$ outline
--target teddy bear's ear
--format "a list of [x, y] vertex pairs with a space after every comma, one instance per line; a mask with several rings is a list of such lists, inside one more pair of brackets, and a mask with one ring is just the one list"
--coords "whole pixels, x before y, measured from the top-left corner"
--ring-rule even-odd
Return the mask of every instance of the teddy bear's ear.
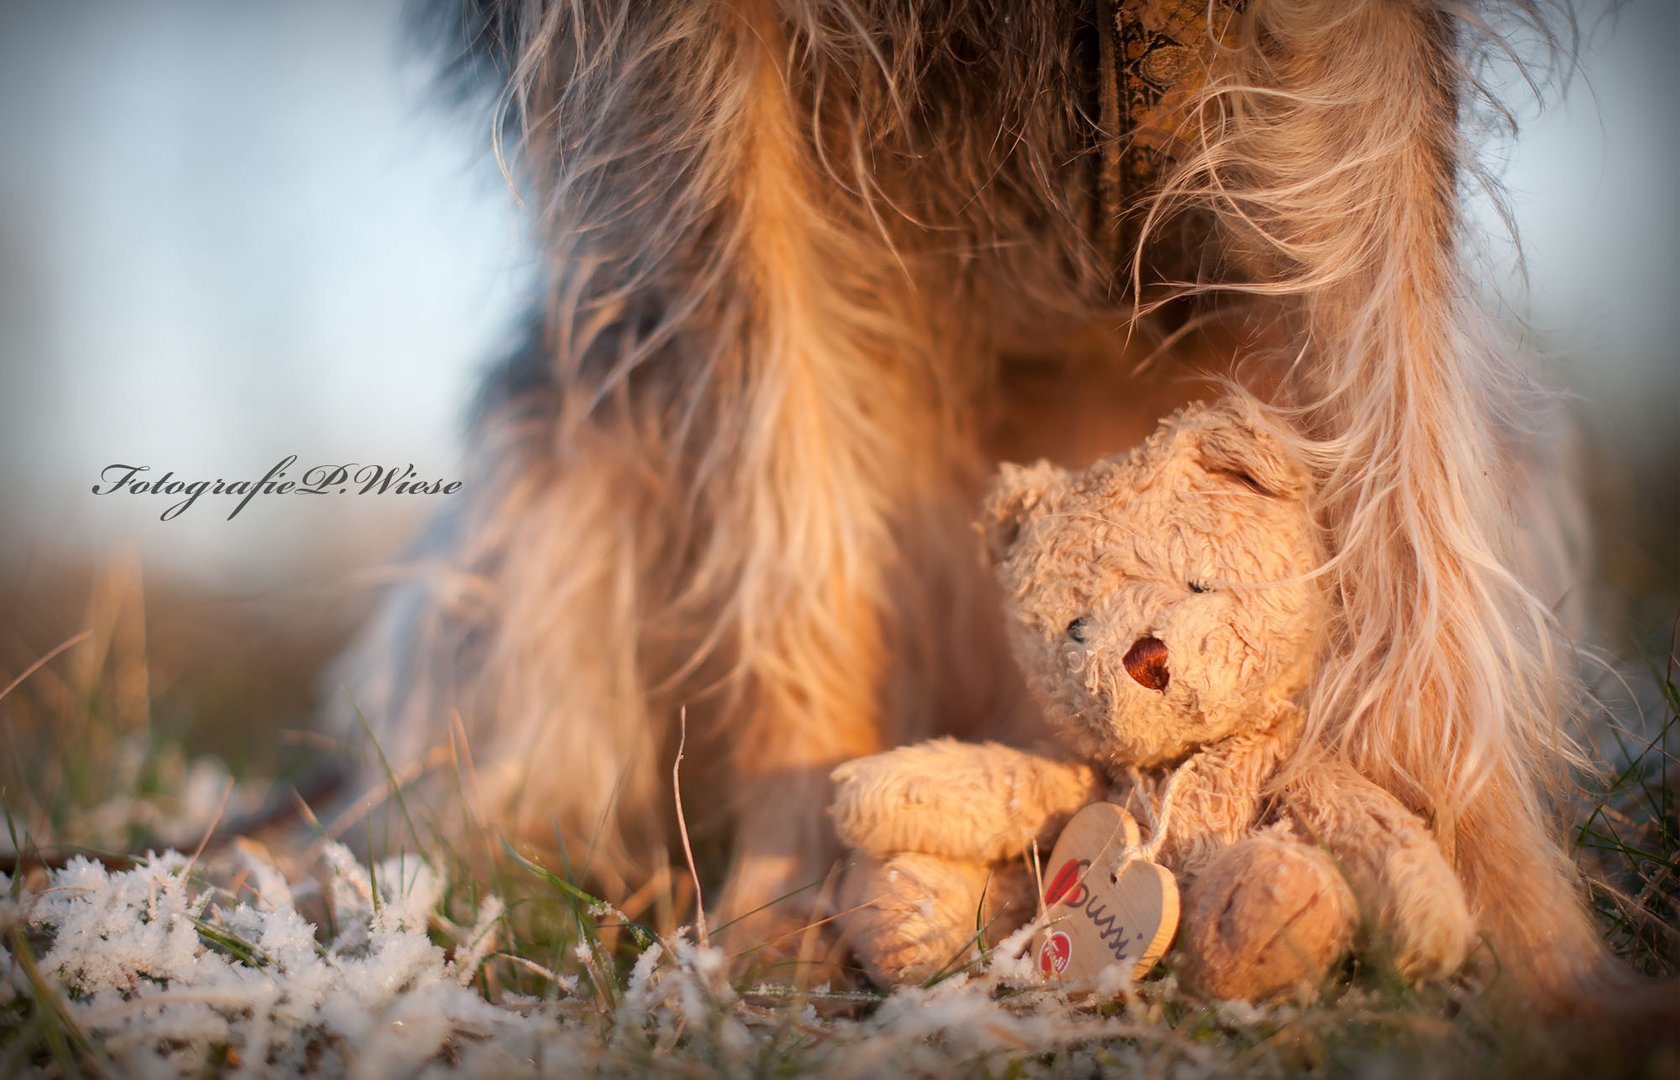
[[1033, 465], [1025, 466], [1008, 463], [1002, 465], [984, 500], [980, 525], [984, 538], [987, 557], [995, 565], [1006, 560], [1025, 526], [1048, 509], [1053, 493], [1066, 485], [1068, 473], [1042, 460]]
[[1278, 435], [1262, 416], [1260, 406], [1250, 401], [1237, 400], [1224, 403], [1201, 414], [1194, 436], [1200, 464], [1209, 473], [1227, 477], [1263, 495], [1296, 497], [1303, 494], [1310, 485], [1310, 477], [1304, 466], [1292, 456]]

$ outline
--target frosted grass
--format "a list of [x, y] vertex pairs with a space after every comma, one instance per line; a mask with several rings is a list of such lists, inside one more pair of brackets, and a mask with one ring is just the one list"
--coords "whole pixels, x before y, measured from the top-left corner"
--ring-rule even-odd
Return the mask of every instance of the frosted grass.
[[[994, 1068], [1017, 1075], [1104, 1071], [1126, 1060], [1140, 1067], [1146, 1043], [1155, 1068], [1174, 1062], [1194, 1074], [1216, 1070], [1221, 1058], [1151, 1022], [1151, 1006], [1126, 990], [1103, 1011], [1080, 1010], [1033, 985], [1025, 961], [1008, 961], [890, 996], [865, 1019], [824, 1018], [812, 998], [775, 986], [739, 992], [728, 983], [728, 956], [695, 943], [686, 930], [647, 945], [631, 967], [610, 1009], [575, 978], [552, 976], [547, 997], [487, 991], [484, 968], [496, 959], [503, 901], [484, 898], [471, 925], [455, 924], [440, 914], [448, 882], [438, 863], [410, 856], [362, 866], [347, 848], [331, 843], [323, 848], [319, 879], [290, 880], [251, 848], [239, 853], [240, 897], [202, 881], [187, 856], [170, 851], [116, 872], [80, 856], [29, 889], [0, 876], [5, 945], [0, 952], [0, 1011], [12, 1024], [52, 1014], [41, 994], [55, 995], [87, 1064], [114, 1075], [164, 1078], [209, 1071], [238, 1076], [530, 1076], [578, 1071], [739, 1075], [793, 1070], [822, 1076], [941, 1075]], [[311, 898], [330, 913], [331, 933], [303, 917], [300, 901]], [[52, 1074], [58, 1062], [15, 1062]], [[46, 989], [30, 979], [30, 961]]]

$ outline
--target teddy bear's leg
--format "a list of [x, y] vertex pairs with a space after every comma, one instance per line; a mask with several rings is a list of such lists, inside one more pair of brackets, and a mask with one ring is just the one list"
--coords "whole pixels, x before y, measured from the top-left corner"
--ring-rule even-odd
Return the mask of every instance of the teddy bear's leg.
[[992, 868], [981, 862], [903, 852], [884, 860], [855, 851], [840, 890], [842, 935], [871, 981], [885, 988], [923, 982], [943, 971], [960, 967], [981, 938], [993, 943], [1031, 918], [1035, 907], [1032, 885], [1026, 874], [1016, 867]]
[[1377, 947], [1385, 949], [1400, 973], [1413, 981], [1447, 976], [1462, 964], [1474, 943], [1475, 931], [1463, 887], [1423, 820], [1383, 789], [1344, 766], [1326, 766], [1292, 784], [1285, 798], [1303, 833], [1326, 847], [1362, 902], [1378, 938]]
[[1186, 981], [1216, 998], [1255, 1001], [1294, 991], [1315, 991], [1334, 963], [1350, 948], [1358, 923], [1358, 902], [1328, 853], [1294, 840], [1286, 829], [1273, 829], [1231, 845], [1212, 858], [1191, 886], [1181, 934], [1182, 973]]

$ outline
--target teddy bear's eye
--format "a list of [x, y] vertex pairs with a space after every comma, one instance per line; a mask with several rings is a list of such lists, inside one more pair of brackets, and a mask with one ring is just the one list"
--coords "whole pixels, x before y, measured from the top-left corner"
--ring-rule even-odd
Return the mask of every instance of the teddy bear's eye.
[[1085, 639], [1085, 631], [1089, 619], [1085, 617], [1079, 617], [1069, 623], [1066, 629], [1067, 636], [1076, 642], [1083, 643]]
[[1199, 594], [1209, 592], [1208, 586], [1201, 582], [1195, 580], [1191, 580], [1186, 584], [1190, 592]]

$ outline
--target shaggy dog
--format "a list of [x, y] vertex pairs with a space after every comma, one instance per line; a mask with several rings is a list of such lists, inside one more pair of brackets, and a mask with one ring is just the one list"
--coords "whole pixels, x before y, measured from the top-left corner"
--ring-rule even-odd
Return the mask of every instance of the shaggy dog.
[[721, 917], [751, 916], [736, 943], [769, 940], [812, 917], [809, 901], [771, 902], [825, 877], [837, 852], [824, 812], [835, 763], [939, 732], [1026, 739], [1031, 731], [971, 529], [980, 485], [999, 456], [1082, 458], [1122, 448], [1194, 389], [1183, 371], [1228, 371], [1235, 350], [1255, 358], [1251, 382], [1294, 410], [1323, 490], [1316, 511], [1339, 555], [1325, 571], [1340, 609], [1325, 678], [1310, 700], [1310, 752], [1343, 756], [1430, 819], [1510, 984], [1548, 1008], [1576, 1000], [1604, 975], [1603, 953], [1547, 808], [1572, 750], [1561, 730], [1570, 682], [1547, 602], [1525, 583], [1520, 524], [1545, 516], [1522, 499], [1523, 420], [1505, 347], [1465, 298], [1460, 215], [1469, 162], [1462, 141], [1487, 14], [1448, 0], [658, 0], [468, 0], [441, 23], [499, 81], [499, 130], [546, 251], [547, 304], [527, 347], [487, 380], [472, 439], [473, 482], [351, 656], [341, 686], [401, 779], [440, 773], [438, 746], [471, 747], [474, 806], [523, 839], [565, 846], [607, 890], [620, 889], [668, 857], [673, 751], [686, 715], [690, 821], [709, 816], [729, 841]]

